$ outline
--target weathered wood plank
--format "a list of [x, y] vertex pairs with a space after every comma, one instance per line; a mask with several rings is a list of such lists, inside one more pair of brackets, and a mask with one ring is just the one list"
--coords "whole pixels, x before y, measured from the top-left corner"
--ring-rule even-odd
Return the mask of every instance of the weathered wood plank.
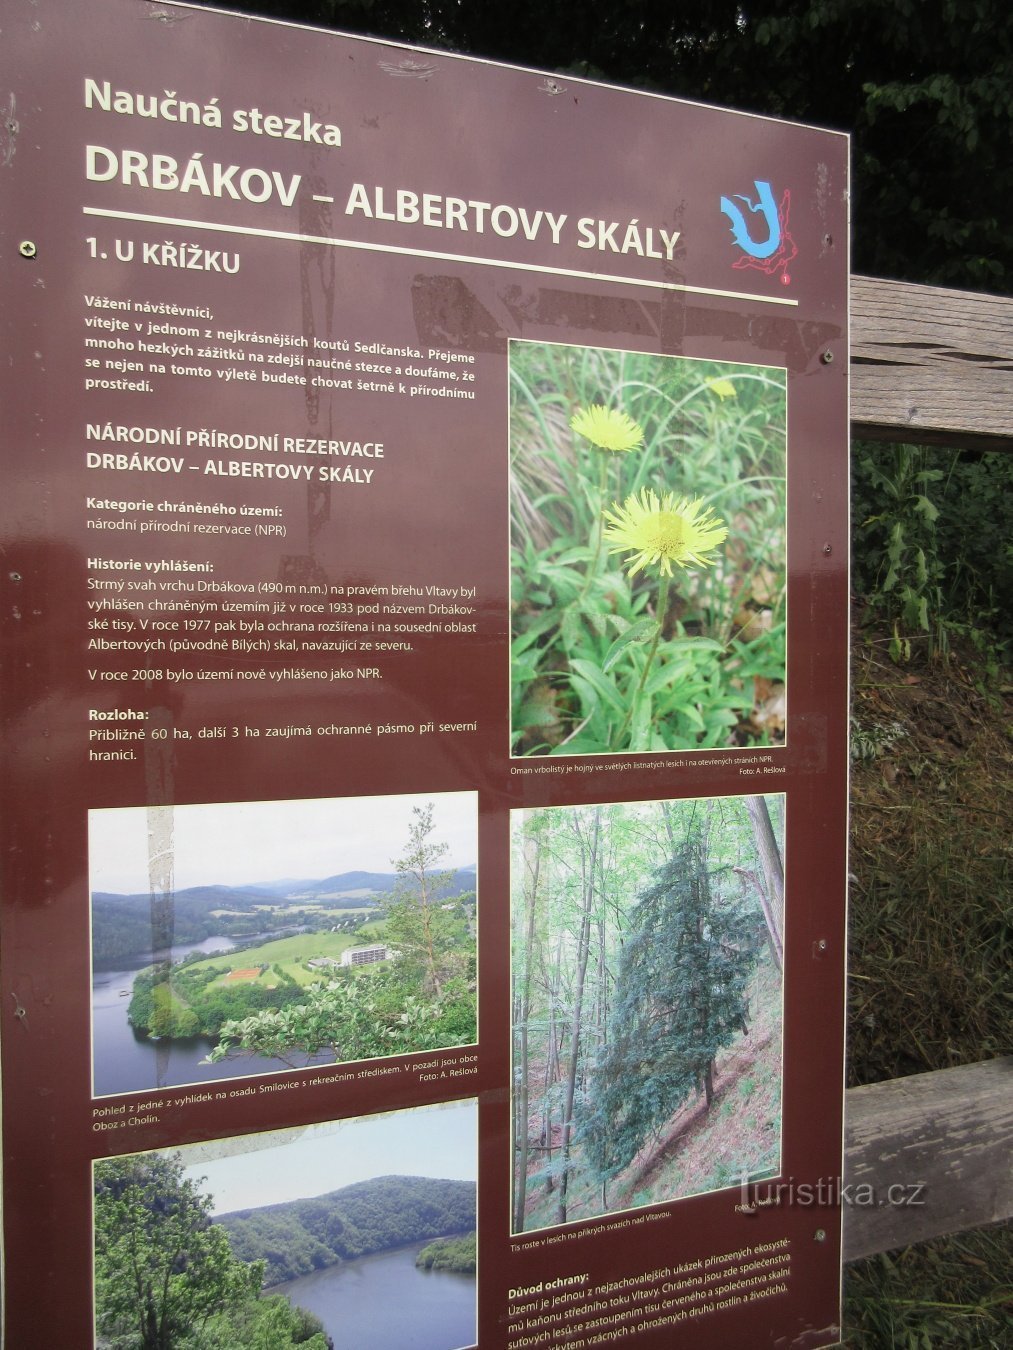
[[851, 414], [853, 435], [873, 438], [1013, 450], [1013, 299], [855, 276], [851, 277]]
[[[856, 1200], [858, 1186], [871, 1185], [881, 1203], [873, 1208], [851, 1202], [844, 1211], [844, 1257], [851, 1260], [1013, 1216], [1013, 1056], [988, 1062], [928, 1073], [849, 1090], [845, 1099], [845, 1180]], [[909, 1199], [918, 1185], [925, 1187], [911, 1204], [886, 1204], [889, 1186], [900, 1187], [893, 1196]]]

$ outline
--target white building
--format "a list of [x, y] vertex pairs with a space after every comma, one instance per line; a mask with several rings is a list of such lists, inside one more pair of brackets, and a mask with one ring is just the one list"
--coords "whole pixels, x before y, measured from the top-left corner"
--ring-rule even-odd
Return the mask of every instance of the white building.
[[347, 967], [368, 964], [387, 959], [389, 954], [385, 944], [373, 944], [370, 945], [346, 949], [341, 956], [341, 965]]

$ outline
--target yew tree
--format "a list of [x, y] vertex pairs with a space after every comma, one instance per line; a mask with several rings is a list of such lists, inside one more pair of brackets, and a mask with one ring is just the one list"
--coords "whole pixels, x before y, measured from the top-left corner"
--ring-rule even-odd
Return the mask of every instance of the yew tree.
[[582, 1110], [582, 1132], [591, 1164], [603, 1180], [620, 1172], [692, 1094], [702, 1094], [709, 1108], [713, 1093], [714, 1062], [718, 1052], [746, 1030], [747, 986], [756, 962], [756, 944], [745, 940], [755, 921], [731, 887], [718, 886], [715, 865], [708, 846], [710, 803], [700, 802], [688, 823], [684, 837], [630, 912], [617, 983], [618, 993], [609, 1027], [609, 1037], [592, 1072]]

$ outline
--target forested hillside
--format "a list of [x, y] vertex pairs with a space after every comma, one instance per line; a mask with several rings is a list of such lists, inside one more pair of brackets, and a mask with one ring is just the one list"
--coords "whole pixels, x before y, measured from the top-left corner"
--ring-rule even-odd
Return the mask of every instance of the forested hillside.
[[[199, 943], [212, 936], [250, 937], [263, 928], [263, 915], [255, 906], [277, 904], [277, 896], [255, 889], [212, 886], [182, 889], [173, 893], [172, 940], [178, 943]], [[126, 894], [92, 892], [92, 911], [93, 969], [98, 970], [116, 969], [150, 961], [155, 938], [149, 894]], [[235, 912], [223, 915], [217, 912], [224, 909]]]
[[417, 1241], [470, 1232], [476, 1225], [476, 1185], [472, 1182], [405, 1176], [386, 1176], [359, 1183], [322, 1196], [223, 1214], [215, 1220], [227, 1230], [232, 1251], [242, 1261], [266, 1260], [265, 1285], [269, 1287], [331, 1265]]
[[[515, 1233], [725, 1186], [776, 1167], [779, 1158], [781, 977], [783, 918], [783, 798], [776, 795], [543, 809], [524, 813], [513, 839]], [[716, 1131], [722, 1148], [710, 1148]]]
[[[288, 883], [260, 882], [241, 887], [201, 886], [173, 890], [171, 941], [177, 944], [197, 943], [218, 935], [240, 940], [289, 924], [331, 926], [343, 910], [378, 906], [396, 890], [398, 874], [355, 871], [317, 880], [302, 880]], [[92, 893], [93, 969], [105, 970], [149, 963], [155, 941], [149, 893]], [[442, 900], [473, 892], [477, 881], [473, 868], [452, 869], [438, 899]]]

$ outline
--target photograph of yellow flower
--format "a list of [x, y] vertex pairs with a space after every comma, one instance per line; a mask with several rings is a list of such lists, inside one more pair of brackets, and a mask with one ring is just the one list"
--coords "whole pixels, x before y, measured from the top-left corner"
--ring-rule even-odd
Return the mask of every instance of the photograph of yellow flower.
[[784, 743], [786, 698], [786, 376], [782, 368], [516, 340], [510, 343], [511, 755], [570, 755], [769, 746]]
[[571, 429], [592, 442], [598, 448], [615, 452], [632, 450], [643, 444], [643, 429], [625, 413], [599, 404], [595, 404], [577, 411], [570, 422]]
[[685, 498], [677, 501], [671, 492], [660, 498], [650, 487], [628, 497], [622, 508], [605, 511], [606, 526], [604, 536], [609, 542], [609, 552], [634, 550], [635, 557], [624, 560], [630, 578], [647, 566], [657, 566], [661, 576], [671, 577], [673, 562], [680, 567], [706, 566], [715, 561], [713, 552], [728, 534], [727, 528], [699, 498], [691, 502]]

